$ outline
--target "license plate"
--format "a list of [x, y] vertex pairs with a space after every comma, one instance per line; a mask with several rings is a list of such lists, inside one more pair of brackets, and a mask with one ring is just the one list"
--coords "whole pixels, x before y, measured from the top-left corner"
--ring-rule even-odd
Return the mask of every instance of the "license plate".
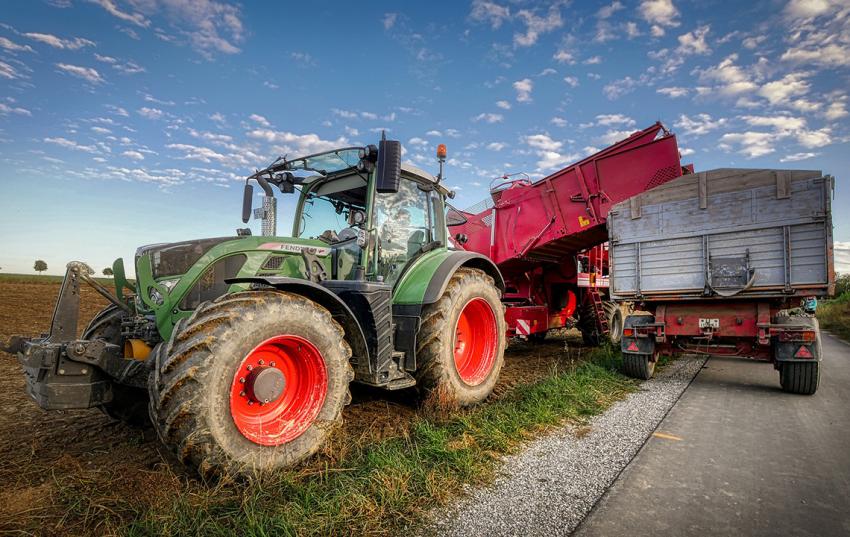
[[715, 329], [719, 328], [719, 319], [709, 319], [699, 318], [699, 328], [703, 329], [706, 328], [711, 328]]

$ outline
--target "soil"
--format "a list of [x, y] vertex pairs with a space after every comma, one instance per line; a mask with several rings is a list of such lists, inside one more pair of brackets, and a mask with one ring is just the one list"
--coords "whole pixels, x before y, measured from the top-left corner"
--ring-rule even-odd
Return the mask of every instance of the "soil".
[[[179, 492], [194, 489], [205, 494], [212, 492], [189, 471], [173, 461], [161, 446], [152, 429], [135, 429], [113, 421], [97, 409], [43, 412], [25, 393], [21, 368], [13, 356], [0, 351], [0, 533], [55, 535], [112, 534], [120, 523], [129, 521], [153, 506], [167, 505]], [[391, 392], [354, 385], [352, 404], [344, 411], [344, 427], [315, 460], [305, 464], [305, 471], [340, 460], [345, 455], [346, 446], [407, 434], [411, 423], [423, 410], [408, 391]], [[565, 330], [541, 343], [515, 341], [508, 346], [504, 368], [492, 398], [504, 397], [515, 387], [541, 379], [581, 358], [583, 352], [580, 333]], [[48, 331], [60, 284], [0, 280], [0, 344], [5, 344], [11, 335], [37, 336]], [[79, 330], [108, 303], [91, 288], [83, 286]]]

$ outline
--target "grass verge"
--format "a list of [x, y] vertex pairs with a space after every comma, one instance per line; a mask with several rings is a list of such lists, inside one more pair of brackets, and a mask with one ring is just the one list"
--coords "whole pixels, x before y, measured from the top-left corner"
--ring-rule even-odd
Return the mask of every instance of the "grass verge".
[[838, 335], [846, 340], [850, 340], [850, 291], [847, 291], [831, 300], [821, 302], [818, 307], [817, 316], [820, 326]]
[[566, 371], [560, 371], [537, 383], [516, 388], [513, 393], [495, 402], [464, 411], [443, 415], [434, 413], [417, 419], [406, 436], [350, 447], [344, 457], [319, 469], [313, 467], [281, 472], [273, 477], [247, 483], [222, 485], [179, 493], [166, 504], [137, 514], [129, 525], [114, 529], [128, 535], [230, 535], [257, 536], [282, 535], [395, 534], [418, 520], [422, 513], [458, 494], [464, 484], [479, 485], [491, 480], [496, 463], [501, 456], [514, 452], [526, 441], [545, 430], [568, 422], [580, 424], [634, 390], [637, 384], [619, 373], [620, 353], [607, 349], [592, 351], [590, 359]]

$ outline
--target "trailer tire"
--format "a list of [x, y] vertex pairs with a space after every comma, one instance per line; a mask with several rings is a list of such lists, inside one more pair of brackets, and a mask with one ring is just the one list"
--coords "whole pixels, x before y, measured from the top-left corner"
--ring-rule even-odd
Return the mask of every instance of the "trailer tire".
[[506, 327], [500, 293], [493, 279], [480, 269], [461, 268], [452, 276], [444, 293], [438, 301], [423, 308], [421, 326], [417, 338], [417, 356], [419, 364], [415, 375], [422, 399], [439, 407], [468, 406], [481, 402], [491, 393], [497, 381], [504, 362], [504, 351], [506, 343]]
[[260, 290], [229, 294], [201, 304], [190, 317], [178, 322], [169, 341], [159, 347], [150, 386], [150, 414], [160, 439], [184, 463], [196, 469], [202, 477], [250, 476], [293, 465], [314, 454], [342, 420], [342, 410], [350, 401], [349, 384], [354, 376], [350, 362], [351, 350], [344, 338], [344, 331], [327, 309], [300, 295], [273, 290]]
[[820, 375], [819, 362], [785, 362], [780, 365], [780, 383], [782, 388], [785, 392], [803, 395], [812, 395], [817, 391]]
[[[148, 410], [148, 393], [145, 389], [122, 385], [112, 382], [113, 399], [109, 402], [98, 406], [101, 411], [113, 420], [122, 422], [132, 427], [147, 427], [151, 425]], [[112, 344], [122, 346], [120, 322], [126, 313], [115, 305], [110, 305], [96, 314], [83, 332], [81, 338], [85, 340], [92, 339], [103, 339]]]
[[623, 354], [624, 366], [624, 372], [628, 377], [644, 380], [649, 380], [653, 376], [655, 368], [656, 362], [652, 360], [650, 354]]

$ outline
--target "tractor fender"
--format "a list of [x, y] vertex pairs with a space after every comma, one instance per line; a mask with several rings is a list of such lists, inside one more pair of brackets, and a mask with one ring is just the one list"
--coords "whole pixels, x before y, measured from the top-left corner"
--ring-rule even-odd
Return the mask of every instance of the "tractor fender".
[[449, 253], [437, 267], [432, 276], [426, 289], [421, 304], [430, 304], [438, 301], [446, 289], [451, 278], [459, 268], [466, 267], [480, 269], [493, 278], [493, 279], [501, 294], [505, 292], [505, 282], [497, 266], [487, 257], [479, 253], [467, 251], [449, 251]]
[[333, 317], [344, 327], [346, 339], [352, 348], [353, 356], [362, 359], [364, 363], [371, 364], [366, 338], [362, 328], [353, 312], [346, 303], [330, 290], [316, 283], [297, 278], [274, 276], [254, 276], [252, 277], [239, 277], [226, 279], [225, 282], [229, 284], [240, 284], [245, 283], [267, 285], [279, 290], [289, 292], [303, 296], [315, 302], [329, 310]]

